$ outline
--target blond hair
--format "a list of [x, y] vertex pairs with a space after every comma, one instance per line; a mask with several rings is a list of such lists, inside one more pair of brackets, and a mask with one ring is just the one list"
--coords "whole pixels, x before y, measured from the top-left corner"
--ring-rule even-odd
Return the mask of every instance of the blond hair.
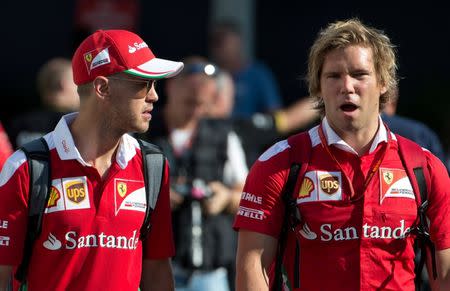
[[310, 50], [308, 61], [308, 68], [306, 80], [308, 84], [310, 94], [318, 103], [317, 107], [324, 112], [324, 105], [320, 93], [320, 77], [323, 67], [324, 60], [327, 53], [335, 49], [339, 49], [354, 45], [361, 46], [372, 50], [374, 65], [378, 83], [386, 86], [387, 91], [380, 96], [380, 111], [388, 101], [396, 95], [398, 83], [397, 74], [396, 51], [388, 36], [382, 31], [363, 24], [359, 19], [350, 19], [343, 21], [339, 21], [329, 24], [326, 28], [321, 30]]

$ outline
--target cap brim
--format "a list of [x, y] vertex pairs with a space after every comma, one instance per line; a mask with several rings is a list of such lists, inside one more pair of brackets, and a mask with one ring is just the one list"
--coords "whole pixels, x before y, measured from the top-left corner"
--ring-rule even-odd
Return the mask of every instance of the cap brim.
[[144, 78], [157, 79], [167, 78], [172, 77], [180, 73], [184, 66], [183, 62], [176, 62], [158, 58], [153, 58], [153, 59], [137, 67], [132, 69], [126, 70], [124, 72], [129, 74]]

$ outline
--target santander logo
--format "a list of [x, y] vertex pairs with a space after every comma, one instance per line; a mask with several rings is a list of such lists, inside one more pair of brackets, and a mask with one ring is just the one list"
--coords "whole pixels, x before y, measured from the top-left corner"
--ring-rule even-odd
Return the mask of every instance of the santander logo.
[[51, 233], [49, 233], [48, 238], [43, 244], [44, 247], [50, 250], [56, 250], [60, 249], [62, 245], [60, 241]]
[[107, 235], [102, 232], [99, 234], [90, 234], [83, 236], [79, 235], [74, 231], [70, 231], [66, 233], [64, 237], [65, 241], [64, 244], [59, 240], [51, 233], [49, 233], [48, 238], [43, 244], [44, 247], [49, 250], [58, 250], [62, 248], [69, 250], [84, 248], [109, 248], [118, 249], [133, 250], [137, 249], [139, 239], [137, 230], [134, 230], [130, 236], [121, 236]]
[[145, 42], [139, 43], [136, 42], [132, 45], [128, 45], [128, 50], [130, 54], [132, 54], [141, 49], [144, 48], [148, 47], [148, 46]]
[[305, 223], [300, 231], [299, 230], [300, 235], [306, 239], [311, 240], [319, 239], [324, 242], [333, 241], [343, 241], [359, 239], [362, 237], [372, 239], [405, 239], [410, 232], [410, 227], [405, 225], [405, 220], [400, 220], [398, 227], [380, 226], [368, 225], [367, 223], [362, 226], [362, 230], [359, 230], [355, 227], [351, 226], [343, 228], [334, 228], [332, 224], [322, 224], [319, 228], [319, 233], [312, 231], [309, 226]]

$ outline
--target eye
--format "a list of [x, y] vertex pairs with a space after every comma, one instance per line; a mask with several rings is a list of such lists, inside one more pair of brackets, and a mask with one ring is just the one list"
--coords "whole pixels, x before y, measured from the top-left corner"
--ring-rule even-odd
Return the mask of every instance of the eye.
[[329, 79], [337, 79], [341, 76], [337, 73], [328, 73], [327, 75], [326, 73], [326, 78]]
[[357, 79], [362, 79], [370, 74], [368, 73], [370, 72], [364, 71], [359, 71], [352, 73], [352, 77], [353, 77]]

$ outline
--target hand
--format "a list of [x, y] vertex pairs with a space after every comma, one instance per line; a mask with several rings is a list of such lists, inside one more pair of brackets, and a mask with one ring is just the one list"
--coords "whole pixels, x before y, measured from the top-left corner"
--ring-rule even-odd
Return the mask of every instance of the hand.
[[222, 183], [217, 181], [213, 181], [208, 184], [208, 187], [212, 190], [213, 195], [207, 199], [203, 200], [204, 211], [209, 215], [216, 215], [220, 213], [229, 205], [231, 197], [231, 190]]
[[172, 210], [176, 210], [183, 202], [184, 201], [184, 197], [176, 191], [171, 188], [170, 189], [170, 206]]

